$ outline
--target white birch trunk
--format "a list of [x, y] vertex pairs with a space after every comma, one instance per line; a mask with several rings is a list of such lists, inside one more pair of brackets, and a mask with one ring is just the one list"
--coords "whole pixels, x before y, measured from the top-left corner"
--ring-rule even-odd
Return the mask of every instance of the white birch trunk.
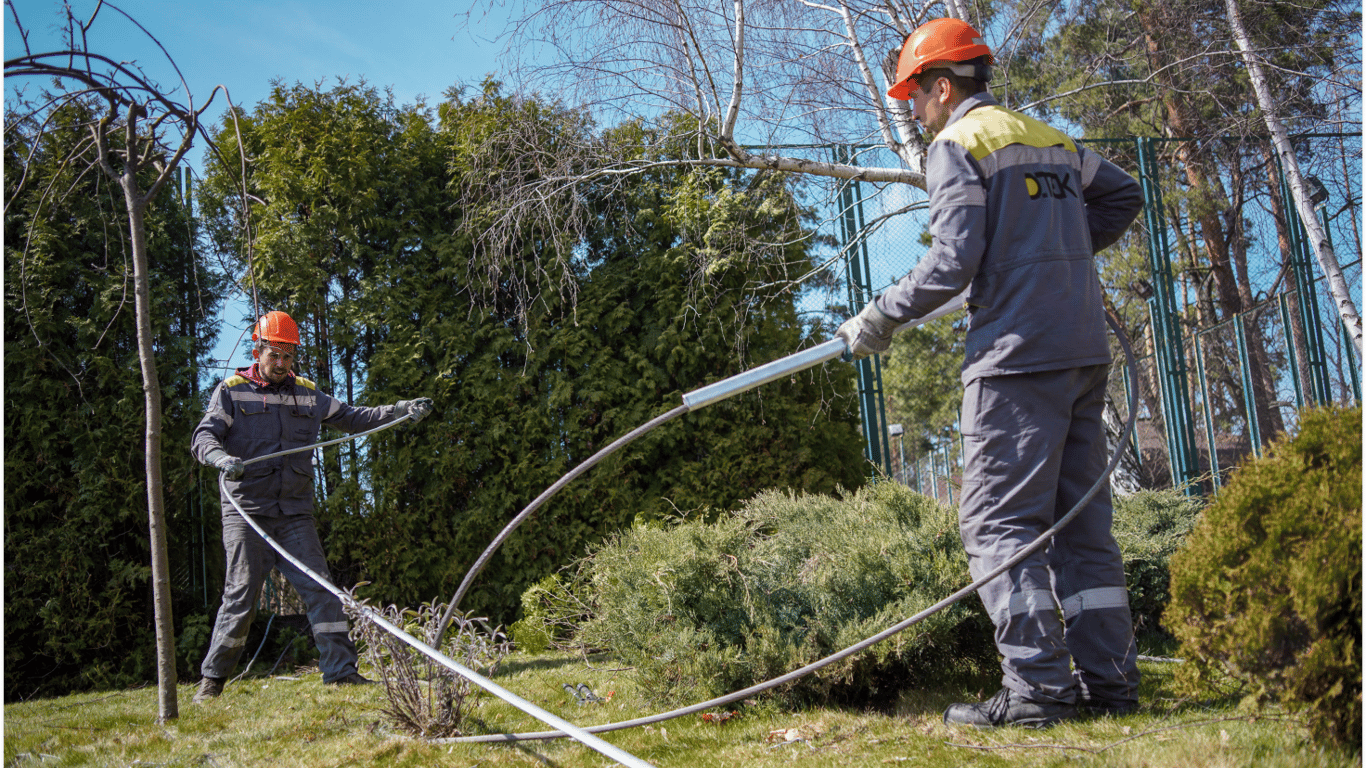
[[1276, 103], [1271, 93], [1264, 70], [1252, 46], [1236, 0], [1225, 0], [1226, 9], [1232, 31], [1246, 64], [1257, 100], [1288, 179], [1295, 204], [1341, 318], [1350, 335], [1358, 356], [1362, 354], [1362, 321], [1337, 259], [1305, 189], [1303, 177], [1286, 128], [1279, 118]]

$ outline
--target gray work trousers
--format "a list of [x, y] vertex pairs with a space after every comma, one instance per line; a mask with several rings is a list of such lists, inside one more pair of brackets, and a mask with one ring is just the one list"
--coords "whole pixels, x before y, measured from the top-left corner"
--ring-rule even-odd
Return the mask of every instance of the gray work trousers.
[[[230, 675], [243, 652], [261, 586], [273, 567], [277, 568], [296, 589], [305, 602], [315, 641], [320, 653], [320, 667], [324, 682], [332, 682], [357, 672], [355, 646], [349, 637], [347, 620], [341, 601], [277, 553], [236, 513], [223, 516], [223, 541], [226, 557], [226, 571], [222, 603], [218, 612], [209, 650], [201, 666], [202, 675], [222, 679]], [[330, 580], [330, 576], [312, 515], [290, 515], [277, 517], [252, 517], [266, 533], [309, 568]]]
[[[973, 580], [991, 571], [1039, 537], [1078, 502], [1102, 474], [1108, 458], [1102, 417], [1108, 365], [988, 377], [972, 381], [965, 389], [962, 416], [965, 461], [959, 521]], [[1002, 656], [1003, 686], [1034, 701], [1074, 703], [1079, 696], [1111, 702], [1136, 702], [1139, 673], [1121, 554], [1111, 532], [1113, 512], [1107, 483], [1050, 543], [978, 591], [994, 625], [996, 645]]]

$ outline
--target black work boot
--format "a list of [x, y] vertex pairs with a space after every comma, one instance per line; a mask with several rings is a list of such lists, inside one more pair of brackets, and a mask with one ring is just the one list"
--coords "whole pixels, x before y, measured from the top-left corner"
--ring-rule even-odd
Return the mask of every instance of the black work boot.
[[217, 678], [204, 676], [201, 680], [195, 695], [192, 700], [192, 704], [198, 704], [221, 695], [224, 686], [225, 678]]
[[364, 677], [359, 672], [355, 672], [333, 681], [328, 681], [324, 684], [337, 686], [352, 685], [373, 685], [377, 682]]
[[1035, 702], [1025, 699], [1019, 694], [1003, 687], [999, 692], [985, 702], [977, 703], [957, 703], [950, 706], [944, 713], [943, 719], [946, 725], [967, 725], [980, 728], [987, 728], [1011, 725], [1033, 728], [1046, 728], [1063, 720], [1075, 718], [1078, 712], [1072, 704]]
[[1116, 717], [1132, 714], [1138, 711], [1139, 705], [1137, 700], [1123, 700], [1083, 697], [1079, 702], [1078, 708], [1082, 714], [1093, 717], [1103, 717], [1107, 716]]

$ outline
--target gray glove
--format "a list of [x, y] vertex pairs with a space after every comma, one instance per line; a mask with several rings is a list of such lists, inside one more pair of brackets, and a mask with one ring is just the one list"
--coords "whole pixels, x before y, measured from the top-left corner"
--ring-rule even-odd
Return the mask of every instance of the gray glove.
[[206, 462], [218, 469], [230, 480], [238, 480], [244, 475], [245, 467], [242, 459], [231, 455], [220, 449], [212, 449], [206, 456]]
[[887, 316], [877, 307], [875, 302], [870, 302], [861, 312], [841, 325], [836, 335], [847, 344], [846, 359], [857, 360], [872, 354], [878, 354], [884, 352], [889, 348], [892, 336], [896, 328], [901, 324]]
[[431, 413], [433, 409], [432, 399], [423, 397], [412, 400], [399, 401], [395, 405], [395, 416], [402, 417], [406, 415], [411, 416], [410, 420], [415, 423], [421, 420]]

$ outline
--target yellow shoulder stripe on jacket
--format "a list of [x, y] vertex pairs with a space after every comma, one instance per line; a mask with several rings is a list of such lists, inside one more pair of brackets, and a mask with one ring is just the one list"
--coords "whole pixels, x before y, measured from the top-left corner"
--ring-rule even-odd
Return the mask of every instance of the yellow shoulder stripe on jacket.
[[296, 374], [295, 379], [295, 383], [312, 390], [317, 390], [317, 385], [312, 381]]
[[248, 379], [239, 374], [235, 374], [224, 381], [224, 387], [233, 387], [248, 382]]
[[1075, 152], [1077, 147], [1069, 136], [1041, 122], [998, 105], [988, 105], [972, 110], [944, 130], [937, 138], [952, 141], [961, 145], [979, 162], [992, 153], [1012, 144], [1019, 144], [1034, 147], [1049, 147], [1061, 145], [1068, 151]]

